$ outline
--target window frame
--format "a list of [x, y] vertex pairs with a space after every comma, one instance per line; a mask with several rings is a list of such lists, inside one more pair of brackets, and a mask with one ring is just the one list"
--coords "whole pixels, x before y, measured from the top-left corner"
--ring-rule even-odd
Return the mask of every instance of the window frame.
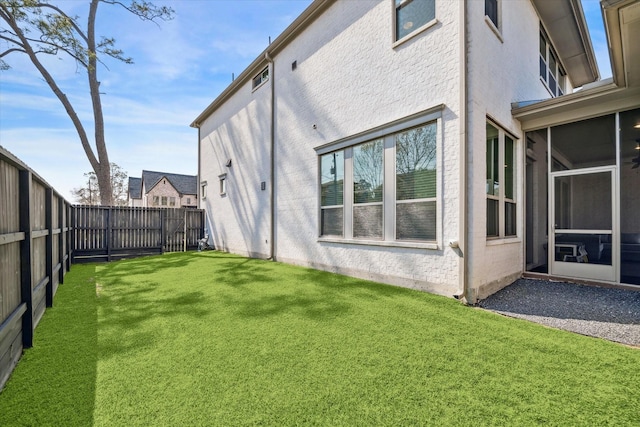
[[[501, 0], [484, 0], [484, 9], [485, 15], [489, 20], [489, 21], [496, 29], [500, 30], [501, 26], [501, 19], [500, 6]], [[487, 10], [487, 6], [489, 3], [493, 3], [495, 8], [495, 17], [496, 21], [494, 21], [490, 15]]]
[[[493, 158], [491, 165], [495, 165], [498, 173], [497, 190], [497, 194], [495, 194], [495, 183], [492, 184], [492, 193], [489, 192], [489, 182], [486, 181], [489, 169], [488, 161], [485, 161], [485, 197], [487, 201], [485, 208], [486, 219], [485, 224], [486, 229], [485, 233], [487, 241], [518, 238], [518, 225], [520, 217], [518, 213], [519, 204], [518, 199], [518, 143], [519, 139], [492, 120], [487, 118], [485, 127], [490, 126], [497, 130], [497, 147], [498, 159]], [[507, 181], [506, 144], [506, 140], [510, 140], [512, 145], [511, 154], [512, 158], [511, 179], [511, 187], [512, 197], [507, 197], [506, 185]], [[488, 205], [490, 200], [497, 202], [497, 234], [489, 234], [489, 222], [490, 218]], [[513, 206], [514, 217], [511, 222], [507, 222], [507, 216], [506, 211], [508, 204]], [[488, 152], [489, 139], [485, 132], [485, 145]], [[513, 233], [508, 230], [508, 223], [512, 223]]]
[[226, 196], [227, 192], [227, 175], [226, 173], [218, 176], [219, 180], [219, 195], [222, 197]]
[[422, 33], [428, 29], [438, 23], [437, 16], [437, 0], [430, 0], [433, 2], [434, 14], [433, 18], [422, 25], [414, 29], [410, 32], [402, 37], [398, 38], [397, 24], [398, 20], [397, 15], [398, 10], [404, 7], [414, 1], [419, 1], [417, 0], [403, 0], [398, 4], [396, 4], [396, 0], [390, 0], [392, 9], [392, 36], [393, 48], [405, 42]]
[[[541, 22], [540, 25], [540, 35], [539, 37], [540, 41], [544, 40], [545, 44], [545, 53], [544, 58], [541, 49], [541, 44], [539, 45], [538, 56], [540, 64], [540, 69], [544, 63], [544, 72], [545, 76], [541, 75], [542, 69], [539, 70], [539, 76], [545, 87], [554, 98], [566, 94], [566, 82], [567, 76], [564, 68], [555, 49]], [[555, 66], [551, 70], [551, 59], [555, 61]], [[553, 77], [553, 86], [550, 81], [551, 77]]]
[[269, 81], [270, 76], [270, 72], [268, 64], [262, 71], [252, 78], [252, 90], [254, 91], [261, 87], [262, 86], [268, 81]]
[[[442, 249], [442, 195], [440, 191], [443, 173], [441, 164], [443, 123], [442, 114], [443, 104], [394, 122], [316, 148], [318, 160], [318, 199], [317, 203], [318, 221], [318, 241], [367, 245], [438, 249]], [[422, 199], [396, 200], [396, 136], [400, 133], [434, 124], [436, 159], [435, 157], [436, 177], [435, 185], [436, 191], [435, 198], [427, 200], [435, 202], [435, 238], [431, 240], [423, 240], [397, 239], [396, 204], [422, 201]], [[356, 205], [354, 201], [353, 166], [353, 148], [376, 139], [383, 139], [383, 174], [382, 221], [383, 233], [381, 239], [374, 238], [354, 237], [353, 220], [354, 222], [353, 210]], [[344, 150], [344, 183], [342, 236], [322, 235], [322, 210], [321, 195], [321, 166], [322, 156]]]
[[207, 181], [203, 181], [200, 183], [201, 195], [201, 200], [206, 200], [207, 194]]

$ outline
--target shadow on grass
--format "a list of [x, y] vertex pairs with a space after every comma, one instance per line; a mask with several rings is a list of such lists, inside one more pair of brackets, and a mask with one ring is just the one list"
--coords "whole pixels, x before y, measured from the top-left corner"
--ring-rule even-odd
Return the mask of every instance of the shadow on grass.
[[222, 297], [226, 305], [234, 308], [237, 315], [249, 318], [265, 317], [293, 313], [315, 320], [332, 319], [351, 311], [354, 302], [362, 299], [373, 300], [384, 298], [393, 299], [409, 291], [408, 290], [317, 270], [256, 259], [249, 259], [227, 254], [218, 253], [207, 255], [216, 259], [212, 280], [230, 287], [236, 292], [226, 292]]
[[47, 309], [34, 334], [34, 346], [24, 352], [22, 359], [0, 395], [0, 426], [45, 426], [49, 425], [88, 426], [93, 424], [97, 371], [97, 311], [95, 287], [95, 265], [76, 265], [65, 277], [65, 282], [58, 288], [53, 307]]
[[[100, 360], [119, 354], [154, 347], [157, 330], [146, 327], [145, 322], [161, 319], [168, 324], [172, 322], [171, 318], [180, 319], [185, 317], [191, 321], [202, 317], [209, 313], [207, 306], [207, 296], [204, 292], [192, 289], [187, 273], [193, 270], [193, 262], [197, 260], [197, 252], [169, 254], [101, 265], [98, 282], [98, 300], [100, 339], [98, 344]], [[177, 286], [166, 276], [177, 272], [186, 273], [179, 276]], [[167, 280], [152, 280], [158, 277], [158, 273]]]

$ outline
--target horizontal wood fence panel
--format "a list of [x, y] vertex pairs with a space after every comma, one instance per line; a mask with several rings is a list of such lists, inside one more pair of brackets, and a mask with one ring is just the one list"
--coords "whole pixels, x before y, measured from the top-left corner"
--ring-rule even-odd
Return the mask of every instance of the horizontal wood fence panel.
[[70, 267], [72, 245], [68, 244], [72, 229], [68, 215], [71, 205], [31, 169], [5, 149], [0, 146], [0, 373], [0, 391], [24, 350], [32, 346], [34, 329], [46, 310], [53, 302], [53, 295]]
[[11, 372], [18, 362], [23, 350], [22, 335], [22, 318], [27, 310], [26, 304], [20, 304], [7, 318], [4, 322], [0, 324], [0, 390], [8, 378]]

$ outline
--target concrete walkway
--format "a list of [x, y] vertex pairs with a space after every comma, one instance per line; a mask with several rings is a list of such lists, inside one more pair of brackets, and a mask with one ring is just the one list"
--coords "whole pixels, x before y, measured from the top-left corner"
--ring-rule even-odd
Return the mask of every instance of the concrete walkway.
[[621, 343], [640, 348], [640, 291], [616, 289], [531, 279], [521, 279], [479, 303], [480, 307], [512, 317], [521, 318], [553, 327]]

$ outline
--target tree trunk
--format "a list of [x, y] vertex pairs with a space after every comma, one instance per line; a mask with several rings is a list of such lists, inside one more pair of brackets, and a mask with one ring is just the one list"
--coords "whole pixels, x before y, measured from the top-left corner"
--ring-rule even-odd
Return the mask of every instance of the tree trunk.
[[98, 184], [100, 191], [101, 205], [105, 206], [109, 206], [113, 204], [113, 194], [111, 182], [111, 177], [110, 164], [107, 151], [105, 138], [103, 114], [99, 89], [100, 83], [97, 78], [97, 56], [95, 38], [95, 21], [99, 0], [92, 0], [90, 6], [88, 20], [87, 45], [89, 51], [87, 72], [94, 116], [95, 134], [95, 141], [99, 164], [98, 168], [94, 168], [98, 180]]

